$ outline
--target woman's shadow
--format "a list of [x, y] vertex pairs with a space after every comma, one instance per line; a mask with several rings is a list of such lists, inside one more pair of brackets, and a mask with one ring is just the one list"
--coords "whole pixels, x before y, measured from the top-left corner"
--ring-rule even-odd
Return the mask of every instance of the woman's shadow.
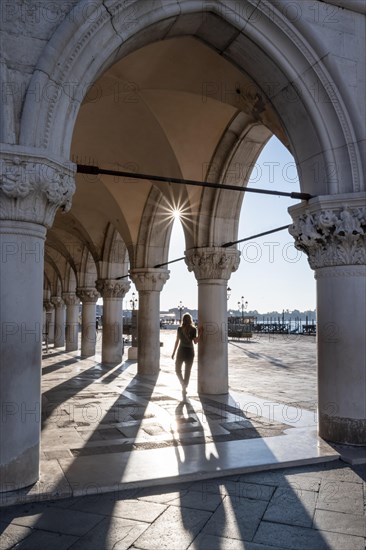
[[[189, 473], [188, 481], [196, 481], [197, 477], [204, 479], [208, 472], [218, 468], [219, 459], [211, 451], [207, 457], [207, 450], [204, 429], [196, 411], [189, 399], [185, 397], [177, 406], [175, 410], [175, 430], [172, 426], [172, 436], [178, 468], [179, 476], [184, 478]], [[184, 489], [180, 491], [180, 508], [182, 522], [191, 541], [195, 539], [211, 516], [212, 512], [217, 509], [223, 499], [219, 486], [208, 493], [206, 489], [206, 481], [199, 484], [195, 483], [192, 491], [186, 484]], [[194, 548], [201, 549], [201, 543], [197, 540]]]

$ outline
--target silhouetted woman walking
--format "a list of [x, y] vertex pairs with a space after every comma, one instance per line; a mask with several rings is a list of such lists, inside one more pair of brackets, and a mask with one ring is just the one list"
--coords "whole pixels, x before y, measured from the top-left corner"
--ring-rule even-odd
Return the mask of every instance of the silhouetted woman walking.
[[[202, 329], [200, 328], [197, 336], [197, 330], [193, 323], [191, 315], [187, 313], [183, 315], [181, 326], [177, 328], [177, 336], [172, 355], [172, 359], [174, 359], [175, 353], [177, 351], [175, 366], [175, 371], [182, 386], [183, 397], [184, 395], [185, 397], [190, 377], [194, 356], [194, 348], [193, 344], [198, 342]], [[182, 368], [183, 363], [185, 364], [184, 377], [182, 374]]]

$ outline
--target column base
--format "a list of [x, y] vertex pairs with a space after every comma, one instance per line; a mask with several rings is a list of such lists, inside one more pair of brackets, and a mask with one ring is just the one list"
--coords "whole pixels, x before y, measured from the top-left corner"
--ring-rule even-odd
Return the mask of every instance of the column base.
[[35, 446], [25, 451], [19, 456], [11, 462], [0, 466], [0, 493], [18, 490], [32, 485], [38, 481], [39, 477], [39, 446], [35, 444]]
[[128, 360], [137, 360], [138, 358], [138, 348], [136, 347], [129, 347], [128, 350]]
[[324, 414], [320, 414], [319, 419], [319, 436], [325, 440], [330, 442], [358, 446], [366, 446], [366, 419], [361, 419], [343, 418], [335, 416], [331, 416]]

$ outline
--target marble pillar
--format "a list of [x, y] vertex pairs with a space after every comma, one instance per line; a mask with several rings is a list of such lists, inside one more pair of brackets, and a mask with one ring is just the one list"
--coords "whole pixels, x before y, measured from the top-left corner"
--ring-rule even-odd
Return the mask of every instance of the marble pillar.
[[138, 373], [142, 375], [154, 375], [160, 370], [160, 293], [165, 283], [169, 277], [169, 271], [151, 268], [131, 269], [130, 275], [139, 293], [138, 326]]
[[46, 311], [46, 329], [48, 344], [54, 344], [55, 330], [55, 309], [54, 305], [51, 301], [47, 301], [45, 305]]
[[131, 345], [128, 349], [128, 360], [136, 361], [138, 357], [138, 309], [134, 306], [131, 312], [131, 316], [130, 320], [131, 324]]
[[51, 301], [54, 306], [55, 315], [54, 332], [54, 348], [65, 347], [65, 304], [61, 296], [51, 296]]
[[317, 346], [318, 380], [319, 435], [328, 441], [354, 445], [366, 445], [366, 246], [366, 193], [346, 194], [348, 195], [322, 196], [312, 199], [306, 204], [297, 205], [288, 209], [295, 223], [289, 229], [295, 240], [295, 246], [307, 254], [310, 266], [314, 269], [317, 288]]
[[239, 262], [239, 253], [236, 249], [216, 247], [205, 247], [186, 251], [186, 261], [189, 271], [194, 271], [198, 284], [198, 325], [204, 329], [198, 345], [198, 392], [213, 395], [228, 393], [227, 306], [227, 284], [232, 272], [238, 268]]
[[102, 343], [102, 363], [109, 365], [114, 365], [118, 364], [122, 361], [123, 347], [122, 304], [123, 298], [130, 288], [130, 282], [122, 282], [111, 279], [99, 279], [96, 286], [103, 299], [103, 320]]
[[47, 227], [52, 225], [55, 213], [58, 207], [68, 208], [75, 188], [71, 170], [61, 162], [38, 156], [34, 150], [2, 144], [0, 155], [0, 243], [2, 259], [0, 274], [0, 321], [2, 333], [0, 352], [0, 397], [2, 412], [0, 458], [0, 491], [5, 492], [19, 489], [35, 483], [39, 476], [41, 410], [41, 367], [43, 306], [44, 243]]
[[78, 348], [79, 320], [79, 310], [80, 300], [74, 292], [65, 292], [61, 295], [66, 305], [66, 317], [65, 340], [65, 348], [66, 352], [76, 351]]
[[89, 288], [85, 287], [83, 288], [77, 288], [76, 294], [80, 299], [82, 303], [82, 316], [81, 339], [81, 357], [89, 357], [95, 355], [96, 347], [96, 303], [99, 297], [99, 293], [96, 288]]

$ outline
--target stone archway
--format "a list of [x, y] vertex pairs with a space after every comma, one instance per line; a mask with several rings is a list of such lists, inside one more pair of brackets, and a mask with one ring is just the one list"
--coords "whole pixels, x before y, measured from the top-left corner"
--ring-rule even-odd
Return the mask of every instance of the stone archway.
[[[109, 2], [107, 11], [104, 5], [93, 4], [87, 12], [82, 2], [76, 5], [69, 20], [64, 21], [46, 47], [34, 73], [24, 105], [20, 133], [20, 145], [42, 148], [61, 157], [68, 157], [74, 125], [78, 109], [92, 83], [110, 66], [128, 53], [149, 43], [177, 36], [193, 35], [217, 50], [227, 59], [252, 76], [265, 94], [253, 98], [256, 111], [263, 109], [263, 99], [269, 100], [275, 108], [286, 130], [291, 148], [299, 169], [301, 190], [316, 194], [362, 191], [363, 183], [360, 155], [356, 145], [357, 141], [343, 97], [339, 92], [339, 87], [306, 37], [287, 17], [271, 4], [245, 1], [238, 12], [223, 3], [210, 5], [208, 10], [202, 10], [202, 2], [181, 0], [165, 2], [163, 8], [151, 10], [148, 3], [133, 2], [125, 9], [116, 1]], [[309, 158], [319, 161], [319, 172], [329, 181], [320, 181], [318, 189], [309, 188], [307, 162]], [[46, 101], [36, 103], [32, 89], [44, 91]], [[294, 114], [303, 125], [301, 134], [295, 124], [291, 128], [291, 118]], [[335, 166], [338, 171], [338, 181], [331, 177]], [[209, 36], [210, 23], [219, 25]], [[281, 43], [281, 50], [272, 46]], [[249, 94], [252, 89], [240, 91]]]
[[[239, 86], [237, 94], [227, 100], [239, 109], [246, 106], [257, 119], [286, 141], [297, 163], [301, 190], [319, 196], [306, 206], [302, 205], [292, 211], [295, 221], [293, 233], [299, 244], [311, 253], [315, 250], [323, 261], [315, 264], [318, 280], [318, 301], [321, 305], [320, 324], [338, 318], [340, 308], [346, 305], [350, 314], [356, 309], [360, 323], [355, 353], [355, 335], [345, 326], [341, 325], [337, 341], [323, 342], [319, 349], [320, 380], [325, 384], [337, 373], [331, 391], [322, 393], [320, 404], [322, 410], [320, 431], [323, 436], [340, 442], [366, 444], [366, 416], [363, 390], [365, 381], [363, 340], [365, 328], [362, 288], [365, 278], [364, 242], [366, 220], [362, 160], [358, 143], [363, 135], [357, 121], [357, 107], [352, 107], [345, 75], [325, 59], [332, 48], [306, 17], [307, 7], [298, 2], [298, 8], [304, 11], [301, 20], [291, 17], [285, 5], [280, 9], [266, 1], [246, 0], [237, 5], [218, 1], [206, 7], [198, 0], [169, 0], [157, 8], [146, 2], [132, 1], [127, 7], [116, 0], [105, 2], [78, 2], [53, 34], [40, 56], [31, 78], [19, 121], [12, 119], [12, 109], [5, 109], [4, 116], [9, 131], [2, 152], [2, 215], [5, 240], [11, 235], [19, 250], [23, 241], [28, 249], [41, 250], [45, 236], [45, 228], [52, 225], [56, 208], [69, 208], [74, 187], [72, 178], [75, 166], [68, 161], [77, 113], [90, 87], [110, 67], [128, 54], [157, 41], [192, 36], [212, 49], [248, 77], [248, 85]], [[1, 463], [2, 474], [19, 488], [37, 480], [39, 460], [39, 426], [35, 425], [29, 430], [22, 426], [17, 411], [10, 411], [11, 420]], [[5, 319], [30, 325], [41, 322], [42, 266], [34, 265], [26, 280], [20, 257], [6, 264], [2, 276], [12, 290], [2, 304], [6, 310]], [[4, 373], [3, 392], [15, 385], [20, 390], [9, 397], [15, 402], [39, 401], [39, 382], [40, 346], [38, 342], [19, 348], [14, 358], [9, 345], [5, 351], [5, 364], [15, 361], [21, 366], [32, 356], [32, 369]], [[206, 264], [196, 277], [205, 279], [208, 272], [223, 280], [234, 267], [235, 258], [223, 257], [215, 243], [210, 243], [201, 258], [192, 260], [192, 269], [204, 257]], [[349, 297], [329, 309], [324, 298], [340, 295]], [[337, 259], [330, 252], [344, 242], [348, 243], [347, 253]], [[20, 290], [24, 311], [16, 311], [17, 300], [11, 300]], [[330, 399], [336, 404], [333, 415], [326, 414]], [[345, 372], [345, 361], [351, 364], [352, 377]], [[357, 102], [363, 95], [363, 83], [357, 89]], [[17, 126], [19, 122], [19, 141], [15, 146]], [[224, 92], [220, 90], [205, 90], [208, 94]], [[149, 285], [156, 274], [148, 273]], [[348, 395], [341, 395], [345, 387], [350, 389]], [[141, 280], [141, 272], [134, 275]]]

